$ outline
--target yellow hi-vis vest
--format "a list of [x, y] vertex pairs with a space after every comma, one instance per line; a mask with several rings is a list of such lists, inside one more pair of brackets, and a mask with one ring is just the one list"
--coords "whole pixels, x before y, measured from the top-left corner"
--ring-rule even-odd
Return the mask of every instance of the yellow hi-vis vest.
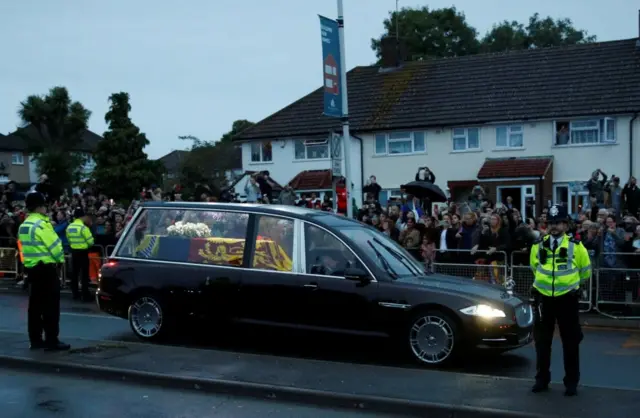
[[66, 229], [66, 236], [70, 245], [71, 249], [76, 250], [86, 250], [90, 248], [94, 245], [94, 239], [88, 227], [83, 223], [81, 219], [75, 219]]
[[46, 216], [36, 213], [31, 213], [19, 227], [18, 238], [21, 244], [23, 263], [26, 268], [32, 268], [41, 262], [46, 264], [59, 263], [64, 263], [64, 254], [61, 241]]
[[565, 235], [559, 239], [558, 246], [554, 254], [551, 249], [550, 235], [532, 246], [530, 257], [530, 263], [534, 276], [533, 287], [545, 296], [557, 297], [580, 288], [581, 283], [591, 277], [591, 264], [588, 252], [581, 242]]

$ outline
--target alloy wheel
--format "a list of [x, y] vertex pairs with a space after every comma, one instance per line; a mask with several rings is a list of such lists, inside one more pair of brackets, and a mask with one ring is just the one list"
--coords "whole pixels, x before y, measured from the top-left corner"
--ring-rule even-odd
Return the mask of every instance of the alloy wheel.
[[441, 364], [447, 360], [453, 352], [455, 341], [453, 328], [446, 320], [441, 317], [433, 315], [425, 315], [417, 318], [413, 323], [410, 329], [409, 336], [411, 349], [415, 357], [422, 362], [432, 365], [436, 365]]
[[163, 314], [161, 306], [156, 300], [148, 296], [140, 298], [130, 307], [129, 314], [130, 322], [133, 329], [140, 337], [148, 339], [155, 337], [159, 333], [162, 328], [163, 322]]

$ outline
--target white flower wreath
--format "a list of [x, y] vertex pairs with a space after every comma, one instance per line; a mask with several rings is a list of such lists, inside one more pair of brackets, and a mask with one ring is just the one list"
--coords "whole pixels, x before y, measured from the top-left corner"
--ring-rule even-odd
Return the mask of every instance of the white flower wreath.
[[211, 230], [209, 226], [203, 223], [186, 223], [179, 221], [172, 225], [167, 228], [167, 232], [169, 236], [176, 236], [192, 238], [206, 238], [211, 237]]

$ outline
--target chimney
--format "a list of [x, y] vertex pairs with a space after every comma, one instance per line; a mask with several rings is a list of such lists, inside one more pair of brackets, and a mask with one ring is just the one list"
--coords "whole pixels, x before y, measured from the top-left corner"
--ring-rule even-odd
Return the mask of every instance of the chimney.
[[386, 69], [390, 69], [400, 67], [405, 60], [407, 55], [406, 48], [403, 42], [395, 37], [386, 36], [381, 39], [381, 68]]

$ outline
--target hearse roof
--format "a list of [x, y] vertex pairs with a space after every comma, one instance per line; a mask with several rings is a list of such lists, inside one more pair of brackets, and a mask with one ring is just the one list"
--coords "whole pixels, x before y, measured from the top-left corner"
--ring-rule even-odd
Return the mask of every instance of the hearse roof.
[[360, 225], [357, 221], [328, 212], [294, 206], [284, 205], [275, 205], [236, 203], [188, 202], [179, 202], [149, 201], [141, 204], [141, 207], [148, 208], [173, 209], [184, 210], [192, 209], [197, 210], [217, 210], [248, 211], [256, 213], [291, 216], [293, 218], [305, 219], [317, 222], [332, 227], [336, 228]]

